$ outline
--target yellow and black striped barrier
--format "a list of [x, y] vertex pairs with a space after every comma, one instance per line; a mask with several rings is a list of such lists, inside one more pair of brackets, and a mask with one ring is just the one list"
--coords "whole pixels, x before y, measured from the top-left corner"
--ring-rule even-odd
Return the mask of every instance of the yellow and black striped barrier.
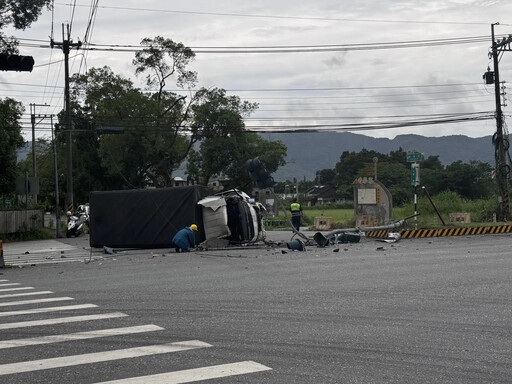
[[[512, 233], [512, 225], [501, 225], [499, 226], [471, 227], [457, 228], [431, 229], [422, 229], [404, 230], [398, 231], [401, 235], [402, 238], [423, 238], [438, 237], [457, 236], [476, 235], [493, 234]], [[365, 233], [366, 237], [377, 238], [386, 238], [390, 230], [379, 230], [377, 231], [370, 231]]]

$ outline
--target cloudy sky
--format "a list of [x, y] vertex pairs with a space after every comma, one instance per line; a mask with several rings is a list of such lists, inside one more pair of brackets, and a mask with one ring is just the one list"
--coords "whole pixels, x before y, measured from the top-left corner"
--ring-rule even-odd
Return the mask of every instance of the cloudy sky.
[[[143, 87], [143, 79], [136, 77], [132, 66], [133, 50], [144, 37], [163, 36], [191, 47], [197, 54], [191, 69], [197, 70], [201, 86], [223, 88], [243, 99], [259, 103], [259, 110], [245, 121], [249, 129], [285, 129], [348, 130], [373, 136], [388, 137], [409, 133], [431, 136], [459, 134], [475, 137], [492, 135], [497, 127], [493, 119], [474, 121], [475, 116], [487, 116], [495, 110], [494, 87], [485, 85], [481, 77], [488, 67], [494, 68], [488, 54], [491, 43], [491, 24], [499, 22], [495, 29], [500, 38], [512, 34], [512, 0], [360, 0], [356, 1], [336, 0], [307, 1], [303, 0], [221, 0], [167, 1], [97, 0], [55, 1], [54, 12], [45, 11], [38, 21], [27, 31], [6, 31], [22, 39], [19, 53], [34, 56], [37, 65], [31, 73], [0, 72], [0, 97], [10, 96], [23, 102], [27, 108], [29, 103], [50, 105], [35, 107], [38, 114], [56, 113], [62, 108], [64, 71], [61, 50], [49, 48], [49, 37], [53, 34], [55, 41], [62, 41], [62, 24], [70, 23], [73, 42], [86, 40], [86, 47], [110, 49], [117, 45], [116, 51], [84, 50], [71, 52], [71, 73], [83, 72], [92, 67], [109, 66], [117, 73], [132, 79], [137, 86]], [[512, 52], [504, 52], [500, 64], [500, 79], [507, 82], [512, 81]], [[43, 122], [38, 124], [38, 135], [49, 135]], [[24, 122], [28, 134], [30, 126], [28, 117]], [[406, 123], [413, 126], [388, 128]], [[448, 123], [453, 118], [464, 122]], [[91, 6], [97, 3], [98, 7], [92, 12]], [[508, 114], [511, 107], [505, 107], [504, 112]], [[419, 122], [435, 123], [422, 126]], [[169, 90], [177, 88], [169, 83]]]

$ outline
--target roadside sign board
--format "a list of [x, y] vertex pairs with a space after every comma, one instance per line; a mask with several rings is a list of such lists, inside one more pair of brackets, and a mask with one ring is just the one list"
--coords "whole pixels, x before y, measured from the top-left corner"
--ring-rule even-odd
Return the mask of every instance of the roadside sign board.
[[424, 157], [422, 153], [416, 152], [411, 152], [407, 153], [407, 162], [415, 163], [416, 162], [420, 162], [422, 161]]

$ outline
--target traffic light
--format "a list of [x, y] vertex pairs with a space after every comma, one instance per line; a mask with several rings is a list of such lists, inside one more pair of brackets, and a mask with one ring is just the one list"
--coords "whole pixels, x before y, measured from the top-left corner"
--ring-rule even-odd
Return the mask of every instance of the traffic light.
[[257, 158], [246, 161], [245, 167], [249, 173], [252, 180], [257, 183], [258, 187], [262, 189], [272, 187], [275, 183], [275, 182], [270, 174], [265, 168], [262, 162]]
[[27, 71], [31, 72], [35, 63], [35, 62], [32, 56], [26, 56], [16, 55], [4, 53], [0, 53], [0, 71]]

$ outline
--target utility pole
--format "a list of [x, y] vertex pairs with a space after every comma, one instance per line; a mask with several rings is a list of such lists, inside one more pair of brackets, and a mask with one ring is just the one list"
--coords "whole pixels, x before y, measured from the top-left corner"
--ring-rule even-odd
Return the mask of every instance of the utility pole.
[[[40, 183], [37, 179], [37, 173], [36, 152], [36, 147], [35, 128], [37, 124], [36, 121], [36, 113], [35, 115], [36, 106], [49, 106], [46, 104], [38, 104], [32, 103], [29, 104], [31, 117], [32, 137], [32, 177], [33, 177], [32, 181], [38, 185]], [[37, 193], [33, 193], [33, 202], [37, 204]], [[34, 192], [35, 191], [39, 190], [39, 186], [34, 188]], [[37, 116], [40, 117], [42, 116]]]
[[72, 155], [72, 134], [73, 126], [71, 116], [70, 94], [69, 77], [69, 57], [70, 49], [73, 48], [79, 49], [82, 44], [79, 40], [78, 43], [72, 43], [70, 36], [70, 29], [69, 24], [66, 25], [67, 33], [67, 39], [65, 36], [65, 27], [63, 23], [62, 28], [62, 33], [63, 39], [62, 43], [58, 43], [51, 40], [51, 47], [57, 46], [61, 47], [64, 54], [65, 80], [64, 100], [65, 102], [65, 122], [67, 137], [66, 135], [67, 157], [67, 179], [66, 202], [66, 209], [70, 211], [73, 210], [73, 178]]
[[491, 24], [492, 45], [490, 55], [493, 60], [494, 76], [484, 75], [488, 84], [492, 84], [492, 79], [495, 87], [496, 120], [497, 130], [494, 137], [494, 142], [496, 154], [496, 176], [498, 188], [499, 216], [499, 220], [506, 221], [510, 218], [510, 201], [508, 185], [508, 176], [510, 172], [510, 168], [507, 162], [506, 154], [508, 147], [508, 138], [504, 138], [503, 127], [503, 117], [501, 101], [501, 95], [499, 71], [499, 54], [505, 51], [511, 51], [510, 45], [512, 41], [512, 36], [503, 39], [499, 43], [495, 39], [495, 33], [494, 28], [496, 24]]
[[55, 187], [55, 204], [56, 226], [56, 238], [61, 238], [60, 227], [60, 217], [59, 194], [58, 173], [57, 162], [57, 158], [56, 137], [54, 136], [53, 115], [50, 115], [51, 121], [52, 144], [53, 150], [54, 173]]

